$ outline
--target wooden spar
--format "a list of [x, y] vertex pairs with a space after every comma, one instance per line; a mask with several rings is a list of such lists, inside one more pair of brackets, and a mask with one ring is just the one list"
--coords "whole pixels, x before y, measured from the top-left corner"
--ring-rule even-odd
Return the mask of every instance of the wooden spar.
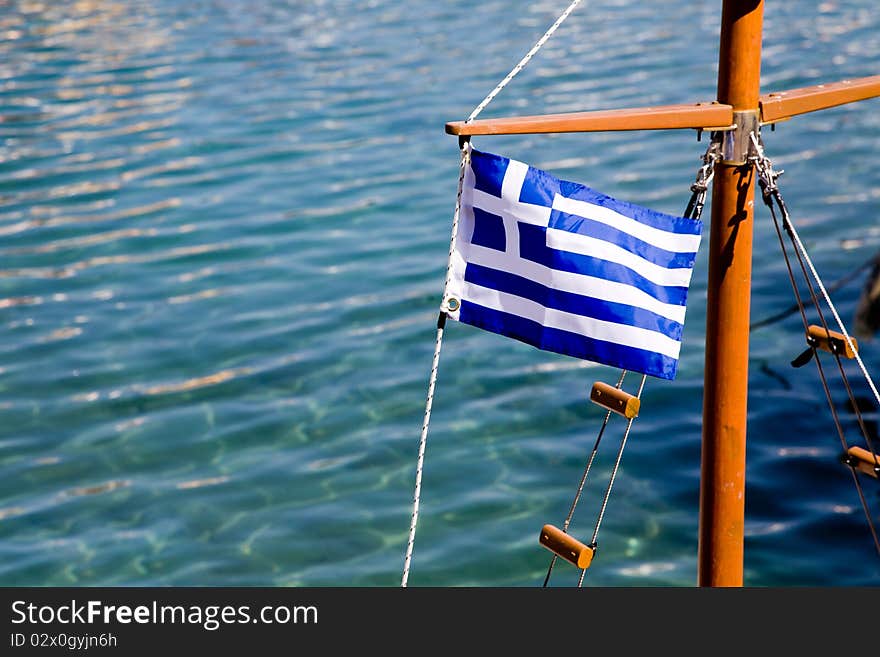
[[[724, 140], [722, 160], [715, 164], [710, 235], [704, 386], [698, 563], [698, 585], [728, 587], [743, 585], [744, 507], [748, 353], [755, 170], [747, 155], [750, 132], [758, 133], [760, 124], [780, 121], [805, 113], [880, 96], [880, 75], [759, 95], [764, 0], [723, 0], [719, 52], [718, 95], [717, 102], [549, 115], [448, 122], [445, 132], [458, 136], [694, 128], [721, 132], [733, 138]], [[865, 457], [859, 452], [849, 458]]]
[[[700, 103], [529, 116], [480, 119], [467, 123], [463, 121], [447, 122], [445, 129], [448, 134], [463, 136], [616, 131], [679, 129], [701, 129], [707, 131], [731, 128], [733, 121], [733, 109], [731, 105], [715, 101]], [[760, 119], [763, 124], [785, 120], [797, 115], [880, 96], [880, 75], [770, 93], [759, 97]]]
[[717, 103], [699, 103], [690, 105], [677, 105], [583, 112], [549, 115], [477, 120], [467, 123], [463, 121], [446, 123], [446, 133], [456, 135], [488, 135], [641, 130], [672, 129], [716, 129], [730, 126], [733, 118], [731, 106]]
[[766, 94], [760, 97], [761, 116], [764, 122], [771, 122], [783, 120], [802, 114], [880, 96], [880, 75], [813, 86]]
[[[743, 550], [748, 352], [755, 173], [753, 165], [723, 160], [715, 165], [710, 234], [704, 386], [698, 561], [698, 582], [700, 586], [743, 586]], [[718, 101], [734, 106], [734, 112], [758, 112], [763, 12], [763, 0], [723, 0], [720, 40], [718, 86]]]

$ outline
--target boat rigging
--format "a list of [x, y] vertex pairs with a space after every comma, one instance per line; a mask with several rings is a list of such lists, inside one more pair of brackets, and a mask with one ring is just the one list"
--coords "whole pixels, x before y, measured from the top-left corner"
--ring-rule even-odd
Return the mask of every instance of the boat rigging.
[[[858, 352], [858, 344], [848, 333], [788, 213], [777, 184], [778, 176], [765, 152], [760, 130], [800, 115], [880, 96], [880, 75], [764, 94], [759, 93], [764, 0], [723, 0], [716, 100], [690, 104], [477, 120], [477, 116], [527, 64], [581, 1], [574, 0], [528, 53], [464, 121], [447, 123], [446, 132], [459, 138], [461, 161], [449, 254], [452, 264], [462, 205], [462, 190], [470, 170], [472, 136], [602, 131], [692, 129], [712, 135], [684, 217], [698, 220], [710, 181], [712, 189], [704, 382], [698, 566], [697, 578], [699, 586], [743, 586], [744, 501], [747, 391], [750, 315], [752, 238], [755, 188], [760, 185], [763, 201], [769, 207], [804, 327], [807, 348], [792, 364], [800, 367], [814, 359], [843, 451], [841, 460], [851, 471], [878, 554], [880, 543], [859, 477], [880, 478], [880, 459], [863, 420], [840, 359], [854, 359], [879, 405], [880, 396]], [[634, 396], [622, 391], [625, 368], [616, 386], [595, 383], [590, 398], [608, 410], [562, 530], [545, 524], [538, 541], [554, 553], [543, 585], [547, 585], [559, 556], [581, 569], [579, 587], [594, 557], [598, 532], [630, 428], [638, 414], [644, 375]], [[609, 419], [615, 413], [625, 416], [627, 423], [592, 538], [587, 545], [570, 536], [567, 531]], [[441, 307], [417, 461], [414, 502], [401, 585], [407, 587], [418, 516], [426, 442], [446, 319], [459, 315], [460, 298], [445, 294]], [[818, 352], [825, 351], [833, 355], [865, 442], [864, 448], [847, 441]], [[820, 324], [810, 324], [800, 285], [807, 286], [810, 305]], [[787, 249], [792, 248], [803, 282], [798, 284]], [[822, 310], [823, 301], [837, 325], [832, 329]], [[448, 291], [452, 274], [451, 263], [445, 280]], [[787, 248], [783, 233], [791, 243]]]

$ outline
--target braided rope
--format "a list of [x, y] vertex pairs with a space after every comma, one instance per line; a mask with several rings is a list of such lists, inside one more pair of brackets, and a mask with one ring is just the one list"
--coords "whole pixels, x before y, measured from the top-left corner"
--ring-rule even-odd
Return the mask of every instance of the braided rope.
[[872, 379], [842, 321], [839, 314], [828, 293], [792, 222], [788, 221], [788, 227], [792, 237], [798, 249], [801, 253], [827, 304], [840, 330], [853, 353], [858, 364], [876, 400], [880, 405], [880, 395]]
[[475, 119], [494, 99], [507, 85], [528, 63], [546, 42], [568, 17], [582, 0], [574, 0], [558, 18], [554, 23], [532, 48], [507, 75], [483, 100], [470, 114], [464, 123], [469, 123]]
[[[846, 333], [844, 326], [794, 227], [776, 183], [779, 174], [773, 171], [772, 164], [765, 155], [757, 138], [752, 132], [751, 139], [758, 155], [755, 160], [764, 199], [769, 208], [779, 240], [796, 300], [796, 306], [800, 311], [805, 330], [808, 328], [808, 321], [791, 265], [773, 205], [775, 199], [781, 213], [783, 225], [795, 246], [795, 251], [801, 271], [807, 284], [812, 302], [826, 331], [828, 327], [804, 263], [806, 261], [824, 296], [860, 365], [868, 383], [876, 395], [876, 390], [850, 338]], [[828, 404], [844, 451], [848, 449], [847, 442], [831, 394], [815, 344], [810, 344]], [[880, 554], [880, 540], [855, 467], [852, 463], [847, 462], [878, 554]], [[873, 455], [875, 464], [879, 461], [873, 447], [861, 414], [855, 400], [839, 355], [836, 351], [834, 355], [846, 389], [849, 400], [856, 412], [862, 433]]]
[[[428, 431], [435, 389], [445, 323], [445, 314], [442, 309], [437, 328], [435, 347], [429, 379], [425, 410], [419, 445], [411, 522], [404, 563], [401, 583], [401, 587], [407, 587], [412, 557], [420, 503], [421, 487]], [[460, 213], [462, 191], [465, 172], [470, 160], [470, 144], [466, 140], [462, 145], [457, 195], [453, 218], [446, 277], [444, 287], [444, 298], [451, 274], [451, 264], [457, 236]]]
[[[878, 404], [880, 404], [880, 395], [845, 326], [799, 235], [792, 221], [788, 217], [784, 225], [796, 247], [802, 256], [819, 288], [840, 330], [853, 353], [860, 369]], [[773, 172], [772, 165], [766, 156], [762, 144], [754, 132], [749, 135], [757, 155], [756, 162], [759, 173], [769, 186], [767, 191], [779, 193], [774, 180], [779, 174]]]
[[[411, 523], [404, 562], [401, 586], [406, 587], [408, 582], [420, 504], [421, 486], [428, 431], [440, 357], [446, 314], [442, 306], [438, 323], [435, 347], [428, 387], [425, 411], [419, 446]], [[474, 120], [497, 95], [525, 66], [582, 0], [574, 0], [533, 47], [508, 74], [471, 113], [466, 122]], [[444, 301], [451, 274], [451, 264], [458, 228], [463, 182], [470, 155], [470, 144], [465, 140], [462, 144], [462, 151], [456, 203], [455, 207], [444, 291]]]

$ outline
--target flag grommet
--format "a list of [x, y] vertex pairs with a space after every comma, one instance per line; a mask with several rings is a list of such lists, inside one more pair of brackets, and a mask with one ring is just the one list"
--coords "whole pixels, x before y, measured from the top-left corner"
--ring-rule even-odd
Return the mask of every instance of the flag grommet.
[[456, 297], [451, 297], [446, 301], [447, 310], [450, 312], [455, 312], [459, 310], [460, 306], [460, 302]]

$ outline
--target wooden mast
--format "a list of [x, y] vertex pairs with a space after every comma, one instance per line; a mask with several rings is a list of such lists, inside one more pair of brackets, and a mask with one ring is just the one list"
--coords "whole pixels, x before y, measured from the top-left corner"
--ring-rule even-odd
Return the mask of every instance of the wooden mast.
[[[745, 162], [746, 152], [727, 152], [715, 167], [711, 211], [703, 411], [702, 455], [698, 558], [698, 581], [701, 586], [741, 586], [743, 582], [743, 547], [746, 432], [752, 243], [755, 178], [754, 165]], [[758, 127], [763, 0], [725, 0], [723, 4], [719, 55], [718, 100], [733, 107], [735, 123], [744, 134], [750, 118], [756, 134]]]
[[759, 134], [761, 124], [783, 121], [798, 115], [880, 96], [880, 75], [760, 95], [760, 68], [764, 0], [724, 0], [722, 10], [717, 101], [691, 104], [538, 116], [514, 117], [446, 123], [446, 132], [458, 136], [694, 128], [723, 134], [722, 159], [715, 165], [709, 247], [709, 268], [704, 381], [702, 453], [697, 583], [701, 586], [743, 586], [745, 462], [752, 241], [755, 182], [754, 164], [749, 159], [749, 133]]

